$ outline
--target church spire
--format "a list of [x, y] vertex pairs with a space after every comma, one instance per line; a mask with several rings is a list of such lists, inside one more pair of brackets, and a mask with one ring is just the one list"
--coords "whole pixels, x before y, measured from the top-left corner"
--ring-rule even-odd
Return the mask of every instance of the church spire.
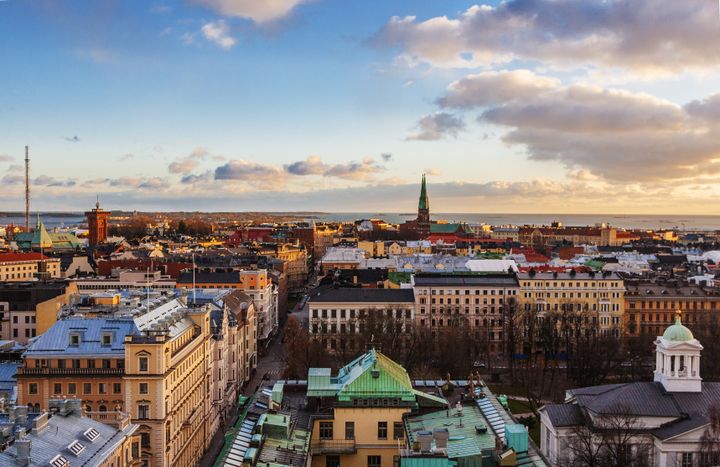
[[426, 182], [426, 177], [424, 173], [422, 176], [421, 192], [420, 193], [418, 209], [421, 210], [429, 210], [429, 201], [427, 193]]

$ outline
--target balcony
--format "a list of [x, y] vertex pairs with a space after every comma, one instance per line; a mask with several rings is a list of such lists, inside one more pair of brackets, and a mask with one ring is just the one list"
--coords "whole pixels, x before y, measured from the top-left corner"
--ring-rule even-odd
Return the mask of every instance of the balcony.
[[320, 440], [311, 442], [311, 455], [336, 454], [355, 454], [357, 450], [356, 447], [355, 440]]
[[123, 368], [50, 368], [46, 367], [42, 368], [31, 368], [21, 367], [17, 369], [17, 375], [37, 375], [68, 376], [78, 375], [99, 376], [121, 376], [125, 373]]

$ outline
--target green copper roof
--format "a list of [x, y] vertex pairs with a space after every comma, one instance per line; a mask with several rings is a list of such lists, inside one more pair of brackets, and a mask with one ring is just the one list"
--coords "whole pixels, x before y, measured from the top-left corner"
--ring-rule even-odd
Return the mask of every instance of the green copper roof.
[[458, 232], [461, 233], [469, 233], [470, 230], [467, 224], [461, 223], [434, 223], [430, 225], [431, 233], [445, 233], [450, 234]]
[[663, 336], [664, 340], [681, 342], [686, 341], [690, 341], [694, 339], [692, 332], [686, 327], [682, 325], [681, 318], [681, 314], [679, 311], [676, 316], [675, 324], [668, 327], [664, 332]]
[[429, 201], [427, 193], [426, 182], [426, 178], [424, 173], [422, 177], [421, 191], [419, 199], [419, 203], [418, 208], [420, 210], [429, 210]]
[[308, 386], [307, 395], [313, 397], [329, 397], [336, 396], [339, 402], [349, 402], [356, 399], [397, 398], [407, 402], [416, 403], [416, 396], [409, 377], [405, 369], [381, 353], [372, 349], [338, 371], [338, 376], [330, 377], [330, 370], [322, 368], [310, 368], [308, 375]]

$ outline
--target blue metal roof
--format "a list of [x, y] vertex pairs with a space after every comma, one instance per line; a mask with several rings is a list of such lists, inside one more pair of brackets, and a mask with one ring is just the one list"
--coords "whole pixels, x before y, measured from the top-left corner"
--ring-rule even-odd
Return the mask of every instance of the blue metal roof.
[[[120, 357], [124, 355], [124, 339], [126, 335], [138, 334], [139, 330], [132, 319], [88, 318], [69, 318], [57, 322], [47, 331], [37, 338], [28, 348], [25, 354], [26, 357], [34, 357], [54, 355], [59, 355], [65, 357], [86, 357], [90, 355], [103, 355]], [[112, 342], [110, 346], [102, 346], [101, 337], [104, 332], [110, 332], [112, 336]], [[71, 333], [80, 333], [79, 345], [70, 347], [70, 337]]]

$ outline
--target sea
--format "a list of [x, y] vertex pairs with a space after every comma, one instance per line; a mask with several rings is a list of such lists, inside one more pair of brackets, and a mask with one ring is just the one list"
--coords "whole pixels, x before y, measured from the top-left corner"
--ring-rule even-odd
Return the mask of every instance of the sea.
[[[697, 230], [720, 230], [720, 216], [712, 215], [648, 215], [634, 214], [630, 215], [612, 214], [537, 214], [497, 213], [431, 213], [431, 219], [452, 222], [463, 222], [471, 224], [510, 225], [548, 225], [553, 222], [559, 222], [568, 226], [591, 226], [603, 223], [619, 228], [632, 229], [674, 229], [690, 231]], [[276, 212], [267, 214], [286, 215], [304, 219], [324, 222], [333, 221], [352, 221], [360, 219], [378, 218], [390, 223], [397, 224], [416, 217], [416, 213], [358, 212], [339, 212], [335, 213], [319, 212]], [[80, 227], [86, 223], [83, 213], [41, 213], [41, 218], [47, 229]], [[16, 213], [0, 213], [0, 225], [14, 224], [24, 225], [24, 216]], [[34, 225], [36, 214], [32, 214], [31, 225]]]

